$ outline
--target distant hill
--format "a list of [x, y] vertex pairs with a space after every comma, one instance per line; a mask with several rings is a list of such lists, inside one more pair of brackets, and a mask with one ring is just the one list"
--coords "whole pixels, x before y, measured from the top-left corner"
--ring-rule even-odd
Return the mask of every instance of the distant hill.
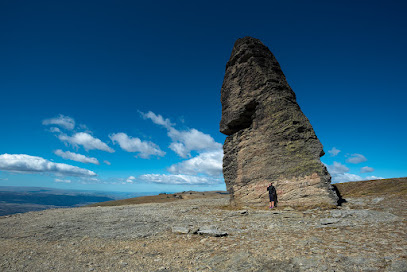
[[38, 211], [53, 208], [63, 208], [83, 206], [88, 204], [107, 201], [129, 197], [137, 195], [144, 195], [140, 193], [125, 193], [89, 191], [71, 190], [67, 190], [39, 187], [28, 187], [6, 186], [0, 186], [0, 216], [33, 211]]
[[[342, 198], [351, 197], [368, 196], [392, 194], [397, 195], [407, 195], [407, 177], [402, 178], [398, 178], [362, 181], [339, 183], [333, 184], [337, 189]], [[91, 204], [90, 207], [103, 206], [117, 206], [150, 203], [161, 203], [177, 201], [183, 199], [200, 198], [211, 197], [215, 194], [227, 194], [227, 192], [223, 191], [201, 192], [190, 191], [171, 194], [163, 194], [151, 196], [145, 196], [133, 198], [117, 200]]]
[[191, 191], [182, 192], [178, 193], [170, 194], [163, 193], [158, 195], [148, 196], [144, 196], [126, 199], [117, 200], [98, 203], [88, 205], [89, 207], [106, 206], [117, 206], [130, 205], [150, 203], [163, 203], [177, 201], [183, 199], [189, 199], [204, 198], [213, 197], [214, 195], [225, 194], [229, 194], [225, 191], [211, 191], [201, 192]]
[[336, 186], [342, 197], [346, 198], [347, 197], [373, 196], [378, 195], [390, 195], [388, 194], [397, 195], [407, 195], [407, 176], [402, 178], [396, 178], [386, 179], [372, 180], [352, 182], [340, 183], [332, 184]]

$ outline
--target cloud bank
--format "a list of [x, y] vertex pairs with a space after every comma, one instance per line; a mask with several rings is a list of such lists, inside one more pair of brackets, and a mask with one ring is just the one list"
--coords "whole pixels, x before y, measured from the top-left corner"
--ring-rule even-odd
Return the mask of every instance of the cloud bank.
[[161, 115], [157, 115], [154, 113], [150, 111], [147, 113], [140, 112], [140, 113], [144, 119], [149, 119], [154, 123], [162, 126], [168, 129], [169, 129], [175, 125], [176, 124], [171, 123], [169, 119], [168, 118], [164, 119]]
[[111, 165], [112, 164], [108, 161], [106, 160], [102, 161], [107, 165]]
[[169, 119], [165, 119], [161, 116], [149, 111], [148, 113], [144, 113], [140, 112], [144, 119], [150, 119], [153, 123], [157, 124], [167, 129], [167, 134], [171, 139], [172, 141], [169, 147], [172, 150], [181, 157], [186, 158], [191, 156], [191, 151], [204, 152], [209, 151], [218, 150], [222, 149], [222, 145], [218, 143], [209, 135], [199, 131], [195, 129], [192, 129], [181, 131], [174, 128], [175, 124], [171, 123]]
[[23, 154], [2, 154], [0, 157], [0, 170], [15, 172], [38, 173], [49, 173], [58, 175], [83, 177], [96, 176], [96, 174], [92, 171], [74, 166], [66, 164], [60, 163], [55, 163], [40, 157]]
[[342, 151], [338, 149], [334, 147], [332, 149], [327, 152], [329, 153], [331, 157], [337, 156], [337, 155]]
[[374, 168], [366, 166], [364, 168], [363, 166], [360, 170], [361, 173], [367, 173], [375, 171], [374, 170]]
[[42, 123], [44, 125], [56, 125], [64, 128], [68, 130], [73, 130], [75, 126], [75, 122], [74, 119], [68, 116], [65, 116], [61, 114], [60, 115], [56, 117], [43, 120]]
[[84, 155], [68, 151], [65, 151], [65, 152], [60, 149], [54, 151], [54, 154], [68, 160], [71, 160], [84, 163], [90, 163], [98, 165], [100, 164], [98, 160], [97, 159], [92, 157], [88, 157]]
[[[332, 181], [335, 183], [339, 183], [353, 181], [371, 180], [378, 179], [383, 179], [382, 177], [372, 176], [368, 176], [364, 178], [358, 175], [349, 173], [349, 168], [342, 164], [338, 162], [334, 162], [333, 165], [326, 165], [328, 170], [332, 177]], [[361, 167], [361, 173], [373, 172], [374, 170], [373, 168], [369, 167], [363, 167], [362, 169]], [[365, 172], [362, 172], [363, 168]]]
[[170, 144], [169, 148], [181, 157], [184, 158], [190, 157], [192, 151], [197, 151], [199, 152], [211, 150], [217, 150], [222, 149], [222, 144], [218, 143], [209, 135], [201, 132], [195, 129], [191, 129], [186, 131], [179, 131], [171, 127], [168, 131], [168, 136], [174, 141]]
[[71, 180], [63, 179], [55, 179], [54, 181], [58, 183], [71, 183]]
[[206, 174], [210, 176], [219, 176], [222, 174], [222, 170], [223, 150], [217, 150], [215, 151], [205, 152], [193, 158], [181, 162], [173, 165], [168, 168], [168, 171], [174, 174], [182, 174], [195, 175], [200, 173], [202, 174]]
[[367, 161], [367, 159], [361, 154], [355, 154], [357, 153], [353, 154], [352, 153], [351, 157], [346, 160], [346, 162], [350, 163], [355, 164], [361, 163]]
[[359, 176], [354, 174], [348, 173], [349, 169], [349, 168], [342, 164], [338, 162], [334, 162], [333, 165], [327, 165], [327, 168], [332, 177], [332, 181], [336, 183], [337, 182], [342, 183], [340, 182], [357, 181], [363, 180], [363, 178]]
[[144, 158], [148, 158], [151, 156], [158, 156], [163, 157], [166, 153], [159, 148], [156, 144], [147, 141], [143, 141], [138, 138], [134, 138], [124, 133], [117, 133], [109, 136], [113, 143], [118, 143], [120, 147], [124, 150], [128, 152], [136, 152], [138, 157]]
[[180, 174], [176, 175], [154, 174], [146, 174], [138, 177], [141, 181], [155, 183], [163, 184], [184, 185], [205, 185], [218, 184], [223, 182], [223, 180], [209, 177], [201, 176], [184, 175]]
[[[222, 144], [218, 143], [209, 135], [195, 129], [181, 130], [176, 129], [174, 124], [168, 118], [164, 118], [160, 115], [150, 111], [147, 113], [140, 112], [144, 119], [149, 119], [154, 123], [161, 126], [167, 130], [167, 134], [171, 141], [169, 148], [182, 158], [188, 159], [172, 165], [167, 169], [172, 175], [161, 175], [151, 174], [139, 177], [150, 182], [173, 184], [213, 184], [221, 180], [223, 153]], [[191, 152], [195, 151], [199, 154], [191, 158]]]
[[80, 133], [76, 133], [72, 136], [69, 136], [65, 134], [61, 134], [57, 137], [62, 141], [70, 144], [76, 147], [80, 145], [81, 146], [87, 151], [90, 150], [98, 150], [105, 151], [111, 153], [116, 152], [106, 144], [99, 139], [94, 137], [88, 133], [82, 132], [78, 132]]

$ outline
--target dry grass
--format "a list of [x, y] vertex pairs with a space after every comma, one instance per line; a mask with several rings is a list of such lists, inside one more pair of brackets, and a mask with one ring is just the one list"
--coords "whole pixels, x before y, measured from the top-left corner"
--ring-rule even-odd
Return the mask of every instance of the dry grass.
[[407, 195], [407, 177], [402, 178], [398, 178], [375, 180], [364, 181], [352, 182], [340, 183], [334, 184], [337, 188], [343, 198], [350, 197], [372, 196], [381, 195], [399, 195], [397, 196]]
[[[343, 198], [350, 197], [372, 196], [381, 195], [407, 196], [407, 177], [403, 178], [398, 178], [364, 181], [340, 183], [333, 184], [338, 190]], [[186, 192], [171, 194], [163, 194], [152, 196], [147, 196], [111, 201], [97, 203], [87, 206], [89, 207], [104, 206], [114, 206], [131, 205], [149, 203], [163, 203], [177, 201], [184, 199], [190, 199], [212, 197], [220, 194], [224, 194], [225, 192], [216, 191], [206, 192], [199, 192], [190, 191]], [[240, 210], [245, 208], [241, 206], [228, 206], [230, 205], [218, 207], [221, 209], [226, 210]], [[314, 208], [325, 209], [331, 209], [337, 207], [329, 205], [325, 207], [317, 206]], [[257, 209], [267, 209], [267, 207], [260, 207]], [[311, 207], [307, 207], [308, 210]]]
[[109, 206], [115, 206], [132, 205], [150, 203], [165, 203], [170, 202], [179, 201], [183, 199], [191, 199], [211, 197], [218, 195], [226, 192], [215, 191], [205, 192], [201, 192], [190, 191], [186, 192], [171, 194], [161, 194], [153, 196], [145, 196], [133, 198], [118, 200], [95, 203], [85, 207]]

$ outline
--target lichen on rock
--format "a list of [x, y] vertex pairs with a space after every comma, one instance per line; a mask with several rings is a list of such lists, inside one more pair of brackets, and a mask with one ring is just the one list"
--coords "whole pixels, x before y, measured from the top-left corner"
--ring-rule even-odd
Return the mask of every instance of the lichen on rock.
[[266, 205], [268, 201], [266, 186], [272, 181], [279, 192], [278, 198], [280, 206], [300, 206], [307, 207], [336, 205], [338, 198], [331, 185], [331, 177], [319, 158], [324, 155], [323, 148], [307, 118], [303, 113], [297, 103], [295, 94], [289, 86], [277, 60], [271, 52], [260, 40], [249, 37], [245, 37], [236, 41], [230, 58], [226, 65], [225, 75], [221, 91], [222, 117], [220, 124], [220, 131], [228, 136], [225, 141], [224, 146], [223, 173], [227, 188], [231, 196], [231, 203], [237, 205]]

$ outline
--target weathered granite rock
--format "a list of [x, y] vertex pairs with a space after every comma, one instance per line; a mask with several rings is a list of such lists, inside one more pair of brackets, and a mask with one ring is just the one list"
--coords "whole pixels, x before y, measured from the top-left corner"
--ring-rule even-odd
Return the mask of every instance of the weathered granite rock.
[[284, 75], [276, 59], [267, 47], [259, 40], [249, 37], [236, 40], [230, 59], [226, 65], [225, 76], [221, 91], [222, 117], [220, 124], [220, 131], [228, 136], [225, 141], [224, 148], [223, 172], [227, 188], [231, 195], [231, 203], [238, 205], [267, 205], [268, 199], [266, 188], [269, 182], [273, 181], [278, 193], [279, 204], [283, 206], [325, 206], [336, 205], [338, 198], [330, 184], [331, 178], [325, 166], [321, 163], [320, 158], [324, 153], [322, 145], [318, 139], [308, 119], [302, 112], [296, 101], [296, 96], [288, 84]]

